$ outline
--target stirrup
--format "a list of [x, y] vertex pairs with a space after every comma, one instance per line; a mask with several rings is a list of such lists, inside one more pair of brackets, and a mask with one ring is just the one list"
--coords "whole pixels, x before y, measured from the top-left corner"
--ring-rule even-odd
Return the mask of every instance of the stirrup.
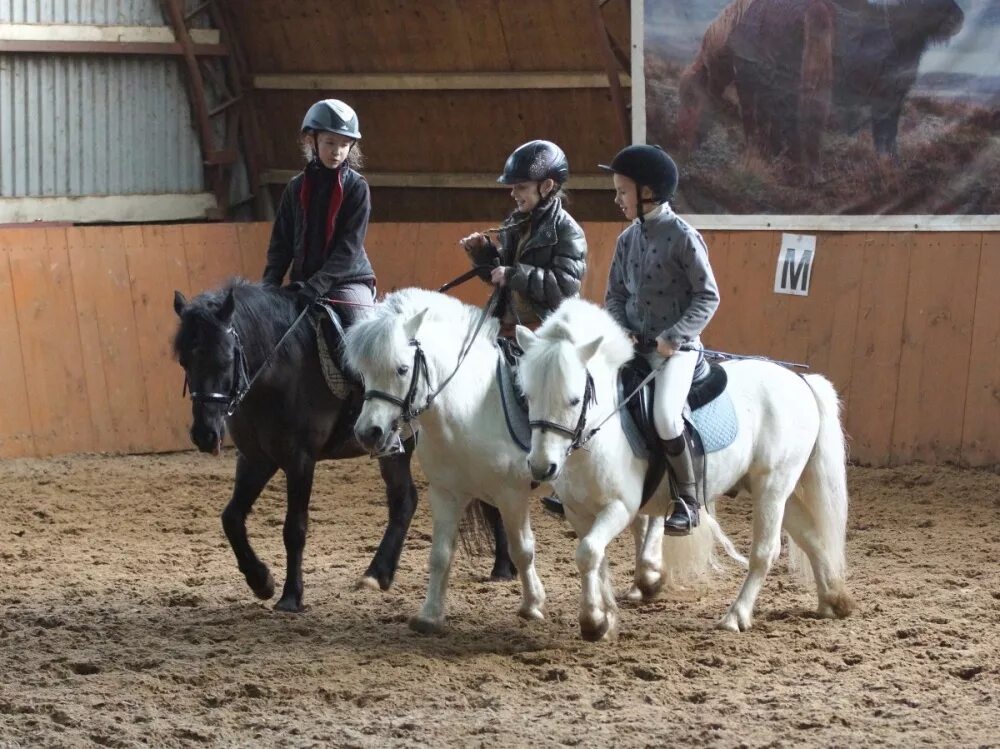
[[558, 497], [553, 495], [551, 496], [546, 496], [541, 498], [541, 502], [545, 510], [554, 515], [561, 518], [565, 517], [565, 507]]
[[[695, 501], [678, 497], [674, 499], [671, 514], [665, 517], [664, 524], [664, 535], [679, 536], [687, 536], [699, 525], [699, 510]], [[671, 520], [676, 517], [680, 524], [671, 524]]]

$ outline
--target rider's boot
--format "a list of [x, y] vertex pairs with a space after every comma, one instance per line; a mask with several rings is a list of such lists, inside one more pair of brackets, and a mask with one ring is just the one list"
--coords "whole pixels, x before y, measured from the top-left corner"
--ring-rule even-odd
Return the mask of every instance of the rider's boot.
[[664, 523], [664, 532], [669, 535], [680, 536], [689, 534], [699, 523], [699, 504], [697, 498], [697, 490], [696, 477], [689, 445], [686, 436], [682, 435], [673, 439], [662, 441], [675, 481], [676, 491], [671, 514], [666, 517]]

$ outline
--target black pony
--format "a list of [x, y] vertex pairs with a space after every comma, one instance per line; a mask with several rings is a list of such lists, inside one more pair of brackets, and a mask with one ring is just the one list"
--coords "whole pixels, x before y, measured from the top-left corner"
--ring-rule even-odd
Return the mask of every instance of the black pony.
[[[193, 404], [192, 442], [203, 452], [219, 453], [227, 425], [238, 452], [233, 496], [222, 514], [222, 525], [247, 583], [259, 599], [271, 599], [276, 586], [267, 565], [258, 558], [247, 539], [246, 518], [258, 496], [280, 467], [286, 475], [287, 507], [283, 531], [287, 560], [286, 580], [277, 610], [297, 612], [303, 609], [302, 563], [315, 463], [320, 460], [358, 457], [367, 454], [354, 439], [353, 426], [361, 405], [360, 391], [345, 401], [333, 396], [321, 371], [314, 328], [309, 319], [301, 319], [275, 353], [276, 345], [298, 318], [292, 293], [235, 279], [219, 289], [204, 293], [189, 301], [175, 291], [174, 308], [181, 321], [174, 342], [174, 352], [185, 373]], [[411, 473], [412, 444], [407, 444], [405, 452], [380, 459], [380, 469], [386, 488], [390, 517], [384, 536], [364, 576], [384, 590], [391, 586], [418, 497]], [[492, 578], [509, 580], [514, 573], [507, 551], [506, 537], [496, 509], [483, 506], [483, 513], [492, 526], [497, 549]], [[274, 356], [230, 417], [226, 415], [240, 393], [273, 352]]]

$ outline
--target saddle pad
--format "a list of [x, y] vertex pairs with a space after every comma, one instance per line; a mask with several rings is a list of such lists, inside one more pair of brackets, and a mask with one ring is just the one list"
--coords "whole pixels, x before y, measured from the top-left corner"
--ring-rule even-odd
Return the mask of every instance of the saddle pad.
[[500, 391], [503, 409], [508, 430], [513, 440], [524, 453], [530, 452], [531, 434], [529, 423], [528, 411], [519, 392], [515, 380], [514, 371], [506, 362], [502, 353], [498, 356], [497, 367], [497, 380]]
[[737, 436], [739, 427], [737, 416], [730, 394], [727, 389], [718, 397], [698, 409], [691, 412], [690, 420], [700, 436], [705, 453], [717, 452], [731, 445]]
[[326, 338], [321, 327], [323, 319], [319, 316], [313, 316], [313, 322], [316, 333], [320, 365], [325, 380], [332, 394], [339, 399], [346, 400], [351, 391], [351, 384], [337, 365], [329, 350]]

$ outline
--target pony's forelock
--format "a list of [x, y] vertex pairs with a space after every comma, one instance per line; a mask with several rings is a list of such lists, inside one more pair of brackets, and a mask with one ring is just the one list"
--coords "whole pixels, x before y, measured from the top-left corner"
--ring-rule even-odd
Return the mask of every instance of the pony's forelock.
[[575, 298], [566, 301], [549, 317], [537, 331], [537, 336], [544, 341], [567, 341], [578, 346], [589, 343], [599, 337], [603, 339], [598, 354], [615, 371], [632, 358], [634, 354], [634, 348], [627, 334], [606, 310], [584, 299]]
[[[420, 288], [405, 288], [386, 295], [376, 306], [374, 316], [356, 323], [347, 330], [345, 338], [345, 361], [352, 370], [359, 373], [364, 369], [379, 371], [396, 366], [400, 350], [408, 343], [403, 327], [404, 322], [426, 309], [422, 330], [429, 325], [444, 325], [454, 329], [455, 335], [446, 337], [449, 344], [458, 345], [479, 320], [481, 310], [446, 295]], [[491, 341], [497, 336], [499, 320], [491, 319], [485, 322], [479, 335], [480, 339]], [[431, 340], [417, 333], [421, 343], [426, 346]]]

